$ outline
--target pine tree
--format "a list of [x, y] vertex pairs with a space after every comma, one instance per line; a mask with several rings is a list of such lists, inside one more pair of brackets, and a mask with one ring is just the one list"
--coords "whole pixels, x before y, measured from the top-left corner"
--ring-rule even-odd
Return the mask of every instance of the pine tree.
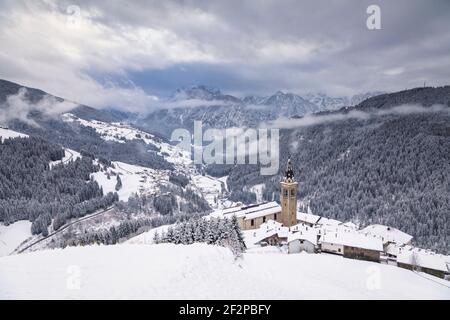
[[119, 191], [122, 187], [122, 182], [119, 174], [117, 174], [116, 178], [117, 182], [115, 188], [116, 191]]
[[234, 214], [231, 220], [231, 222], [232, 228], [235, 234], [237, 240], [240, 245], [240, 247], [241, 251], [245, 251], [246, 247], [243, 234], [238, 221], [237, 217]]
[[154, 233], [153, 239], [153, 243], [155, 244], [159, 244], [160, 243], [160, 239], [159, 234], [156, 230]]

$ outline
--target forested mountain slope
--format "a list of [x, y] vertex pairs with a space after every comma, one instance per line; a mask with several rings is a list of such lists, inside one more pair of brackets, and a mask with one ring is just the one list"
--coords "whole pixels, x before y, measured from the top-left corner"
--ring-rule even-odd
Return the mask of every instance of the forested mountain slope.
[[98, 170], [98, 166], [94, 164], [92, 159], [87, 157], [79, 158], [68, 163], [55, 164], [50, 169], [50, 162], [61, 160], [64, 155], [64, 151], [60, 146], [54, 145], [36, 137], [7, 139], [0, 143], [0, 222], [7, 224], [20, 220], [28, 220], [32, 222], [32, 234], [42, 233], [45, 237], [48, 233], [48, 228], [52, 222], [53, 229], [56, 230], [70, 218], [84, 216], [84, 215], [109, 206], [118, 199], [117, 194], [109, 194], [104, 196], [103, 191], [96, 181], [90, 180], [90, 174]]
[[139, 139], [121, 142], [113, 141], [105, 141], [94, 129], [80, 125], [75, 122], [69, 123], [62, 121], [61, 114], [69, 111], [74, 115], [83, 119], [110, 122], [116, 122], [126, 117], [124, 113], [100, 110], [66, 101], [61, 98], [52, 96], [40, 90], [29, 88], [4, 80], [0, 80], [0, 125], [7, 125], [11, 129], [31, 135], [41, 137], [47, 141], [61, 145], [106, 161], [120, 161], [157, 169], [172, 169], [172, 165], [154, 152], [157, 148]]

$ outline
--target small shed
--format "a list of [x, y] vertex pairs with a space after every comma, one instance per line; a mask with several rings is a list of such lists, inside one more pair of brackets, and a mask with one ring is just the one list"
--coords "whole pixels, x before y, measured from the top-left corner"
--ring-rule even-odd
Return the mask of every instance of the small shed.
[[304, 252], [311, 253], [315, 253], [317, 250], [317, 233], [313, 229], [309, 229], [312, 231], [307, 231], [303, 230], [289, 234], [287, 242], [288, 242], [288, 254]]

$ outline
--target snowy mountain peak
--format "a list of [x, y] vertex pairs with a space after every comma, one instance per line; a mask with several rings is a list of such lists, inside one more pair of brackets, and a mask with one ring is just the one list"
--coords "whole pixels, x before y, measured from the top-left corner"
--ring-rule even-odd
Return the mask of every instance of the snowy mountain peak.
[[195, 86], [184, 87], [176, 90], [174, 97], [179, 100], [188, 99], [211, 100], [213, 100], [223, 95], [219, 89], [203, 85], [197, 85]]

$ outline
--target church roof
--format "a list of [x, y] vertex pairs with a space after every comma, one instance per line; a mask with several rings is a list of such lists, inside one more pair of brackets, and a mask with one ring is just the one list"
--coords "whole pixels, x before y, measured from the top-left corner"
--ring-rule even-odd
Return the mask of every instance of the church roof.
[[243, 217], [245, 219], [251, 219], [281, 212], [281, 206], [277, 202], [273, 201], [274, 202], [269, 202], [258, 204], [246, 206], [237, 206], [217, 211], [213, 213], [212, 212], [212, 216], [221, 217], [230, 217], [234, 215], [239, 218]]

